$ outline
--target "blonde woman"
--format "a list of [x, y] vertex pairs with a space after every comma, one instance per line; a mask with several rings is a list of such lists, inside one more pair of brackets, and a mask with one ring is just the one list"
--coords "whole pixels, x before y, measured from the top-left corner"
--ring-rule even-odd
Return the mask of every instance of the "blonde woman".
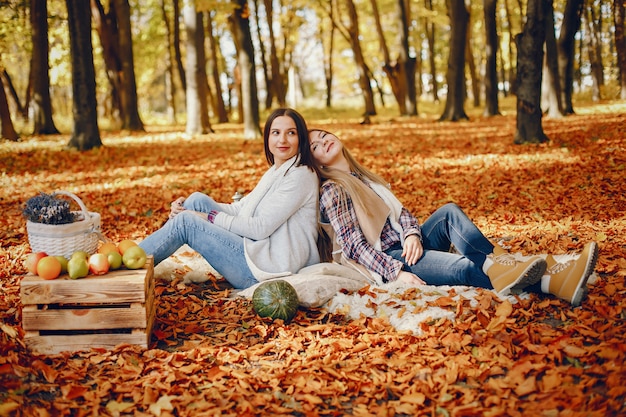
[[[579, 305], [585, 293], [587, 280], [594, 270], [598, 252], [595, 242], [587, 243], [579, 258], [566, 264], [557, 263], [552, 256], [530, 256], [520, 260], [489, 241], [461, 209], [455, 204], [447, 204], [437, 210], [422, 224], [404, 207], [389, 189], [387, 182], [358, 163], [337, 137], [330, 132], [315, 129], [309, 131], [309, 140], [313, 156], [320, 170], [323, 181], [320, 192], [320, 213], [322, 224], [326, 223], [335, 247], [333, 260], [355, 267], [379, 284], [394, 281], [401, 281], [418, 285], [464, 285], [494, 289], [503, 296], [513, 291], [531, 288], [555, 295], [575, 305]], [[450, 253], [452, 244], [458, 253]]]

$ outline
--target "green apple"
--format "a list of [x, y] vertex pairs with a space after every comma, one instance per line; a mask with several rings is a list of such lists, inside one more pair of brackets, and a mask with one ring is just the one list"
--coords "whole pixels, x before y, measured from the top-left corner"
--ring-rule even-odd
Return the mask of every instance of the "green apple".
[[68, 274], [71, 279], [75, 279], [82, 278], [87, 276], [89, 272], [89, 265], [87, 259], [80, 256], [76, 256], [71, 258], [68, 262], [67, 269], [68, 267]]
[[67, 273], [68, 269], [68, 260], [63, 256], [55, 256], [55, 258], [57, 258], [61, 264], [62, 269], [61, 270], [61, 274]]
[[120, 268], [123, 262], [122, 255], [117, 251], [112, 251], [106, 254], [110, 267], [111, 270], [115, 270]]
[[147, 257], [146, 253], [141, 247], [137, 245], [138, 246], [132, 246], [126, 249], [122, 257], [123, 264], [129, 269], [140, 269], [145, 265]]

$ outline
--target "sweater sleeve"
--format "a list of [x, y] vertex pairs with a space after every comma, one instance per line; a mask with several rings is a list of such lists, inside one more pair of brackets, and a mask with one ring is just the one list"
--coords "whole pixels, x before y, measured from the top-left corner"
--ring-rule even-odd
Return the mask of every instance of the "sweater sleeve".
[[403, 264], [385, 253], [376, 249], [368, 243], [359, 225], [356, 213], [354, 209], [352, 199], [342, 191], [340, 186], [333, 182], [326, 182], [322, 187], [322, 192], [320, 198], [320, 210], [322, 217], [328, 219], [335, 231], [339, 243], [345, 256], [370, 270], [382, 276], [384, 281], [388, 282], [396, 280], [398, 274], [402, 268]]
[[252, 216], [231, 215], [224, 212], [218, 213], [214, 220], [214, 223], [243, 237], [255, 240], [260, 240], [268, 237], [282, 225], [304, 205], [311, 200], [312, 193], [317, 195], [318, 185], [317, 175], [305, 166], [291, 167], [285, 174], [275, 179], [276, 183], [266, 192], [257, 206]]

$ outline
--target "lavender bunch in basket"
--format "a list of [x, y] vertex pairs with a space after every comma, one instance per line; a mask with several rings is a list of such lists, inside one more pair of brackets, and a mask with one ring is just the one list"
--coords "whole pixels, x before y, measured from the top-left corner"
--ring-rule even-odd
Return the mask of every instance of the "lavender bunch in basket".
[[54, 196], [54, 195], [41, 192], [39, 195], [30, 198], [25, 204], [22, 213], [27, 220], [35, 223], [50, 224], [58, 225], [72, 223], [76, 220], [78, 214], [71, 212], [69, 201]]

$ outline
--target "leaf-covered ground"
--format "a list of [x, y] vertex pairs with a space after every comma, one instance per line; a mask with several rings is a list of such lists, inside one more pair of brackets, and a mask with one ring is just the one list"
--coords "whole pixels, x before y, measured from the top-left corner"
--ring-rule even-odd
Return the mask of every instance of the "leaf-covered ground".
[[173, 198], [199, 190], [227, 202], [236, 190], [249, 191], [267, 167], [261, 143], [242, 140], [238, 125], [215, 126], [216, 133], [188, 140], [180, 133], [151, 128], [146, 134], [103, 133], [104, 148], [85, 153], [63, 150], [68, 136], [30, 138], [19, 144], [0, 143], [0, 237], [2, 245], [0, 256], [0, 416], [55, 416], [136, 415], [140, 416], [267, 415], [494, 416], [498, 415], [604, 416], [626, 414], [626, 242], [626, 146], [624, 109], [617, 107], [604, 112], [598, 107], [561, 120], [544, 120], [544, 129], [552, 141], [544, 145], [513, 146], [514, 115], [456, 123], [436, 123], [432, 118], [376, 119], [373, 125], [310, 119], [310, 125], [335, 131], [364, 163], [389, 179], [399, 198], [422, 220], [445, 202], [458, 202], [489, 237], [507, 239], [514, 250], [526, 253], [576, 251], [591, 239], [599, 242], [598, 279], [580, 308], [551, 297], [535, 295], [512, 305], [483, 290], [476, 307], [442, 298], [436, 305], [455, 311], [456, 321], [439, 320], [423, 325], [421, 336], [397, 331], [382, 318], [353, 320], [321, 310], [300, 310], [292, 323], [272, 322], [256, 317], [248, 300], [228, 298], [229, 288], [221, 281], [186, 285], [179, 281], [156, 283], [157, 318], [149, 350], [123, 345], [112, 351], [95, 350], [50, 356], [35, 355], [24, 345], [18, 284], [25, 271], [21, 260], [30, 251], [20, 205], [40, 191], [67, 190], [77, 194], [91, 210], [101, 214], [104, 234], [112, 240], [141, 239], [163, 224]]

